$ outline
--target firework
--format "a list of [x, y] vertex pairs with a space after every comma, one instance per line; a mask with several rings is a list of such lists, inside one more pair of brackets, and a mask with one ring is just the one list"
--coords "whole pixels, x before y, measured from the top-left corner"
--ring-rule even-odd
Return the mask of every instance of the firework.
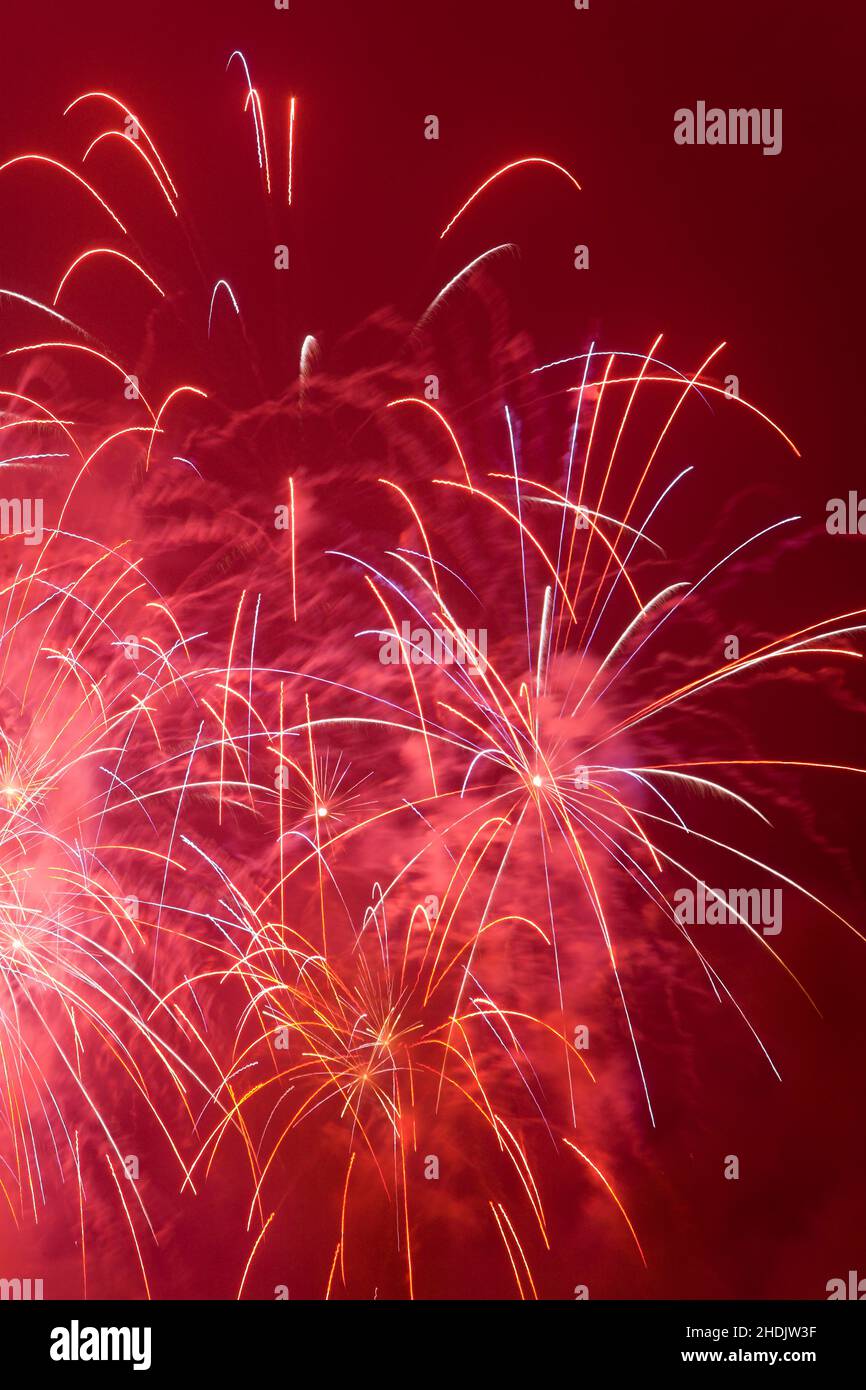
[[[92, 207], [97, 244], [47, 256], [42, 295], [4, 288], [3, 469], [24, 497], [3, 516], [0, 669], [0, 1189], [10, 1220], [38, 1219], [70, 1177], [76, 1194], [62, 1227], [79, 1248], [82, 1292], [114, 1264], [104, 1212], [120, 1211], [146, 1294], [174, 1290], [156, 1251], [159, 1235], [214, 1189], [234, 1194], [221, 1254], [237, 1298], [272, 1287], [324, 1297], [472, 1295], [472, 1265], [493, 1260], [502, 1297], [563, 1296], [561, 1194], [641, 1278], [655, 1254], [643, 1232], [641, 1143], [616, 1140], [656, 1126], [655, 1069], [642, 1046], [655, 981], [703, 992], [777, 1081], [774, 1047], [677, 898], [732, 876], [738, 949], [766, 955], [792, 992], [814, 1005], [809, 985], [751, 907], [750, 893], [781, 889], [840, 929], [860, 932], [766, 841], [779, 774], [861, 776], [859, 766], [763, 754], [750, 703], [808, 671], [836, 682], [860, 653], [863, 608], [754, 632], [723, 652], [723, 606], [781, 551], [805, 544], [802, 521], [768, 505], [734, 536], [677, 530], [697, 465], [683, 462], [677, 434], [729, 427], [795, 459], [787, 432], [718, 376], [723, 345], [682, 371], [657, 337], [643, 353], [593, 343], [545, 364], [509, 341], [496, 365], [465, 348], [466, 389], [455, 403], [438, 399], [439, 341], [459, 332], [467, 302], [496, 322], [496, 276], [514, 263], [504, 241], [456, 266], [414, 325], [376, 319], [377, 355], [367, 356], [363, 334], [328, 351], [304, 328], [287, 353], [259, 352], [233, 268], [211, 269], [159, 144], [119, 94], [90, 90], [66, 106], [67, 159], [26, 152], [0, 165], [0, 180], [60, 179]], [[265, 208], [297, 211], [304, 128], [296, 96], [268, 102], [239, 51], [227, 68]], [[494, 183], [557, 177], [574, 196], [588, 196], [563, 164], [536, 154], [505, 163], [476, 187], [440, 233], [447, 248]], [[134, 240], [125, 204], [145, 186], [168, 223], [158, 256]], [[114, 317], [96, 286], [108, 274], [141, 310]], [[110, 189], [101, 162], [110, 144], [131, 155]], [[607, 1030], [599, 1066], [586, 1039]]]

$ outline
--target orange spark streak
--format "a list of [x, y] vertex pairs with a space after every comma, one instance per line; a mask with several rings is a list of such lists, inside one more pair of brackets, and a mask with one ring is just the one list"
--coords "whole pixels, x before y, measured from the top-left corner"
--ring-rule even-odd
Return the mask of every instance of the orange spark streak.
[[294, 145], [294, 132], [296, 108], [296, 100], [293, 95], [290, 100], [289, 117], [288, 173], [288, 205], [292, 206], [293, 190], [293, 167]]
[[275, 1212], [272, 1212], [265, 1222], [253, 1245], [251, 1252], [244, 1269], [236, 1300], [240, 1302], [249, 1270], [258, 1247], [265, 1235], [271, 1223], [274, 1218]]
[[79, 1140], [79, 1133], [76, 1128], [75, 1135], [75, 1160], [79, 1192], [79, 1207], [83, 1287], [83, 1295], [85, 1302], [87, 1299], [87, 1274], [85, 1240], [84, 1207], [83, 1202], [84, 1194], [80, 1163]]
[[391, 408], [398, 405], [412, 403], [422, 406], [431, 411], [442, 423], [450, 436], [463, 468], [469, 490], [472, 491], [472, 482], [468, 467], [454, 431], [443, 414], [429, 402], [422, 398], [409, 397], [396, 399], [389, 402], [387, 408]]
[[271, 187], [267, 141], [261, 101], [257, 89], [250, 87], [244, 106], [245, 112], [252, 100], [254, 119], [258, 128], [261, 132], [261, 138], [267, 191], [270, 195]]
[[555, 169], [564, 175], [578, 191], [582, 191], [580, 185], [571, 173], [561, 165], [545, 157], [526, 157], [506, 164], [492, 174], [481, 184], [474, 191], [466, 201], [458, 210], [446, 226], [440, 235], [440, 240], [444, 237], [462, 214], [486, 188], [501, 176], [513, 169], [527, 164], [539, 164], [546, 165]]
[[329, 1301], [336, 1266], [338, 1257], [340, 1253], [340, 1245], [338, 1241], [334, 1254], [333, 1260], [331, 1265], [327, 1287], [324, 1300]]
[[606, 1177], [591, 1159], [566, 1137], [562, 1141], [582, 1158], [586, 1164], [594, 1171], [604, 1184], [624, 1218], [635, 1243], [645, 1268], [649, 1267], [645, 1256], [632, 1223], [622, 1203]]
[[[237, 632], [242, 608], [246, 592], [245, 588], [241, 594], [237, 608], [231, 637], [227, 663], [222, 722], [224, 730], [226, 729], [227, 711], [232, 662]], [[223, 785], [224, 771], [225, 738], [220, 742], [220, 766], [218, 824], [222, 824]]]
[[110, 1171], [118, 1190], [136, 1250], [145, 1288], [147, 1300], [151, 1300], [151, 1295], [139, 1242], [124, 1195], [110, 1156], [107, 1152], [105, 1156], [108, 1163]]
[[351, 1174], [357, 1155], [353, 1149], [348, 1166], [344, 1186], [341, 1210], [340, 1233], [340, 1240], [339, 1244], [340, 1254], [341, 1277], [344, 1288], [346, 1283], [345, 1276], [344, 1254], [345, 1236], [345, 1221], [349, 1182]]
[[184, 392], [194, 394], [204, 399], [208, 398], [206, 392], [192, 385], [184, 384], [173, 389], [165, 399], [156, 415], [146, 456], [145, 471], [149, 471], [150, 461], [155, 436], [159, 428], [159, 422], [165, 409], [176, 396]]
[[107, 100], [119, 108], [126, 116], [130, 118], [144, 137], [168, 182], [175, 197], [178, 197], [177, 190], [157, 149], [155, 144], [143, 124], [134, 113], [118, 98], [109, 93], [98, 91], [83, 93], [71, 102], [63, 112], [64, 117], [81, 102], [96, 98]]
[[290, 541], [291, 563], [292, 597], [293, 620], [297, 623], [297, 597], [296, 574], [296, 536], [294, 480], [291, 476], [289, 482], [290, 508]]
[[52, 302], [56, 306], [64, 286], [76, 267], [88, 258], [98, 255], [110, 255], [123, 260], [135, 268], [155, 289], [164, 299], [165, 293], [158, 284], [144, 269], [140, 264], [131, 257], [112, 248], [96, 247], [81, 253], [70, 265], [61, 279]]
[[102, 141], [112, 137], [123, 141], [125, 145], [132, 147], [139, 157], [143, 159], [153, 175], [167, 203], [174, 215], [178, 216], [177, 209], [172, 199], [169, 191], [152, 161], [136, 140], [122, 132], [113, 130], [108, 130], [96, 137], [87, 148], [82, 157], [82, 164], [86, 161], [94, 148]]
[[62, 171], [87, 190], [90, 195], [101, 205], [126, 236], [127, 229], [111, 208], [89, 183], [74, 171], [61, 162], [50, 157], [33, 153], [29, 153], [10, 159], [0, 166], [0, 174], [6, 169], [23, 162], [30, 161], [48, 164]]

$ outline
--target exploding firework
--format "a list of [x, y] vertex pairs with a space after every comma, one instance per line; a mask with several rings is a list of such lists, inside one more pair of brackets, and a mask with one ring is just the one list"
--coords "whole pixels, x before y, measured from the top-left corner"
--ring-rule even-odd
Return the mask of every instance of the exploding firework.
[[[861, 608], [729, 640], [722, 623], [732, 595], [781, 552], [805, 545], [800, 519], [766, 508], [737, 533], [681, 531], [695, 469], [676, 442], [686, 424], [692, 458], [704, 430], [760, 431], [765, 449], [797, 453], [783, 429], [717, 377], [721, 345], [686, 372], [669, 364], [659, 337], [643, 353], [591, 343], [567, 359], [543, 364], [496, 329], [511, 245], [496, 245], [457, 269], [412, 326], [382, 314], [328, 354], [309, 332], [299, 333], [292, 361], [260, 350], [233, 277], [201, 273], [207, 257], [151, 129], [116, 95], [93, 90], [72, 99], [64, 114], [82, 145], [69, 160], [28, 153], [2, 164], [2, 180], [56, 179], [91, 206], [101, 240], [53, 263], [41, 296], [3, 288], [6, 365], [17, 375], [2, 399], [3, 468], [25, 497], [4, 504], [0, 726], [0, 1091], [2, 1194], [16, 1223], [50, 1204], [46, 1155], [73, 1184], [82, 1276], [110, 1254], [96, 1203], [119, 1203], [148, 1295], [149, 1241], [195, 1191], [244, 1178], [242, 1234], [228, 1257], [238, 1298], [268, 1284], [321, 1297], [472, 1295], [472, 1267], [492, 1251], [508, 1297], [563, 1296], [557, 1198], [605, 1218], [606, 1240], [640, 1271], [653, 1261], [611, 1127], [655, 1126], [653, 1071], [641, 1044], [655, 984], [701, 989], [778, 1079], [773, 1050], [682, 903], [728, 875], [739, 886], [729, 911], [744, 951], [761, 951], [811, 1005], [811, 995], [749, 896], [783, 890], [852, 932], [857, 928], [766, 848], [776, 776], [859, 775], [859, 767], [763, 755], [751, 704], [806, 669], [823, 676], [860, 657]], [[297, 213], [303, 132], [297, 97], [282, 101], [282, 134], [239, 51], [227, 63], [266, 206]], [[564, 165], [535, 155], [505, 163], [474, 187], [440, 233], [445, 246], [491, 187], [529, 176], [581, 187]], [[149, 189], [168, 225], [158, 256], [142, 251], [128, 229], [130, 187]], [[440, 344], [456, 338], [464, 382], [458, 400], [439, 400]], [[145, 1130], [172, 1154], [172, 1179], [139, 1174]], [[139, 309], [118, 317], [96, 286], [102, 274]], [[99, 163], [113, 146], [128, 159], [110, 194]], [[501, 353], [472, 346], [468, 305]], [[281, 1228], [293, 1231], [296, 1254], [277, 1253]], [[154, 1224], [142, 1193], [149, 1186], [162, 1213]]]

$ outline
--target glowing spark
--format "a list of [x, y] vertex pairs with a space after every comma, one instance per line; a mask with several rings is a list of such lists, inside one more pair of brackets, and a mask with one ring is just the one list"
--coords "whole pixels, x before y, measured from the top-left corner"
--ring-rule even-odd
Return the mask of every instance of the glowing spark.
[[49, 157], [34, 153], [30, 153], [15, 157], [0, 165], [0, 173], [7, 169], [24, 162], [34, 162], [43, 163], [60, 170], [85, 189], [100, 205], [108, 214], [125, 235], [128, 230], [110, 207], [91, 185], [79, 175], [59, 161]]
[[581, 191], [580, 185], [571, 173], [561, 165], [544, 157], [526, 157], [506, 164], [489, 176], [483, 183], [478, 186], [450, 220], [440, 235], [440, 240], [444, 237], [459, 218], [483, 191], [501, 176], [514, 169], [528, 164], [539, 164], [551, 167], [564, 175], [577, 190]]
[[109, 255], [120, 259], [129, 264], [151, 284], [161, 297], [165, 298], [165, 293], [157, 283], [140, 264], [131, 257], [112, 248], [96, 247], [81, 253], [70, 265], [64, 274], [58, 286], [53, 302], [56, 307], [64, 286], [75, 269], [86, 260], [97, 255]]
[[212, 321], [214, 306], [217, 294], [220, 288], [223, 288], [227, 293], [236, 314], [240, 317], [240, 310], [237, 300], [231, 287], [227, 281], [223, 279], [219, 279], [214, 285], [211, 297], [208, 318], [208, 338], [211, 334]]
[[288, 184], [287, 197], [288, 205], [292, 206], [293, 192], [294, 134], [296, 111], [296, 100], [293, 95], [290, 100], [289, 115], [288, 173]]

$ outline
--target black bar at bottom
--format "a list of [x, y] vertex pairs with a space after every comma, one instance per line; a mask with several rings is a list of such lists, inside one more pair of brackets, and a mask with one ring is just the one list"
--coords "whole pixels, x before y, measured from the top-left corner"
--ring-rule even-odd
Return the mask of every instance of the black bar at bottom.
[[[265, 1377], [309, 1376], [311, 1359], [331, 1376], [342, 1361], [348, 1373], [411, 1374], [422, 1370], [426, 1381], [440, 1367], [442, 1375], [483, 1371], [487, 1381], [503, 1367], [515, 1374], [514, 1356], [529, 1354], [541, 1375], [556, 1362], [562, 1368], [662, 1372], [706, 1366], [806, 1366], [822, 1375], [859, 1364], [866, 1326], [863, 1310], [849, 1302], [676, 1302], [464, 1303], [132, 1302], [46, 1302], [0, 1301], [0, 1331], [18, 1374], [31, 1369], [59, 1384], [77, 1376], [146, 1374], [158, 1381], [187, 1373]], [[392, 1357], [405, 1362], [400, 1373]]]

